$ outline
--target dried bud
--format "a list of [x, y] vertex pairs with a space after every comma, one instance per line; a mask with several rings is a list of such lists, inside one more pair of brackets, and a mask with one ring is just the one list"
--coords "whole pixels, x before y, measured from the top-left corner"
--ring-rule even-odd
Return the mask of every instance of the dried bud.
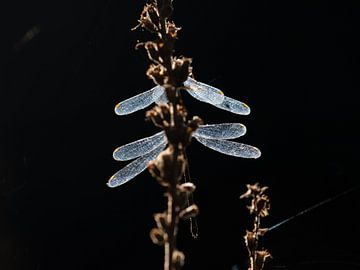
[[271, 254], [266, 250], [262, 250], [260, 251], [256, 251], [255, 255], [254, 268], [255, 269], [263, 269], [265, 263], [267, 259], [271, 258]]
[[154, 215], [154, 218], [156, 222], [158, 228], [160, 229], [164, 229], [168, 227], [168, 225], [166, 219], [166, 214], [164, 213], [158, 213]]
[[150, 66], [146, 73], [149, 78], [153, 80], [155, 84], [160, 85], [164, 85], [167, 80], [166, 75], [166, 69], [161, 65], [150, 65]]
[[188, 123], [188, 128], [190, 128], [190, 132], [194, 132], [199, 126], [203, 124], [203, 120], [199, 117], [198, 116], [194, 116]]
[[163, 115], [160, 107], [161, 105], [160, 106], [156, 106], [152, 109], [146, 112], [146, 118], [147, 120], [151, 120], [154, 124], [156, 126], [164, 129], [165, 128], [169, 125], [169, 123], [163, 119]]
[[190, 206], [183, 210], [179, 213], [179, 217], [185, 220], [193, 217], [197, 216], [199, 212], [199, 208], [194, 204]]
[[192, 59], [190, 58], [180, 57], [182, 58], [178, 58], [173, 61], [172, 66], [174, 77], [176, 80], [177, 85], [180, 85], [187, 80], [188, 77], [192, 70], [191, 63], [192, 63]]
[[157, 43], [150, 41], [145, 43], [145, 48], [148, 54], [149, 59], [155, 62], [162, 62], [162, 60], [159, 56], [159, 53]]
[[247, 184], [247, 186], [248, 190], [243, 194], [240, 197], [240, 199], [252, 197], [263, 194], [268, 188], [269, 187], [260, 187], [259, 183], [255, 183], [254, 185]]
[[168, 35], [172, 38], [177, 39], [177, 35], [178, 31], [182, 30], [181, 29], [180, 27], [176, 27], [176, 26], [174, 22], [167, 22], [167, 31]]
[[160, 170], [162, 179], [168, 181], [173, 178], [172, 177], [173, 173], [172, 169], [174, 165], [173, 154], [173, 152], [171, 148], [168, 148], [160, 154], [156, 160], [158, 169]]
[[265, 217], [269, 215], [270, 206], [270, 202], [268, 196], [264, 195], [263, 195], [256, 197], [256, 213], [260, 215], [261, 217]]
[[252, 254], [252, 250], [254, 250], [256, 245], [255, 244], [256, 240], [253, 232], [247, 231], [246, 230], [246, 235], [244, 236], [245, 240], [245, 244], [246, 244], [249, 254]]
[[177, 250], [175, 250], [172, 255], [173, 262], [175, 267], [175, 269], [181, 269], [183, 266], [185, 262], [185, 257], [183, 253]]
[[169, 147], [164, 151], [157, 157], [155, 161], [155, 165], [160, 172], [161, 179], [165, 182], [174, 181], [175, 179], [176, 183], [175, 184], [181, 179], [185, 170], [185, 166], [186, 164], [184, 159], [182, 155], [177, 156], [177, 160], [174, 160], [173, 151], [173, 147]]
[[153, 228], [150, 233], [150, 237], [153, 243], [159, 245], [163, 245], [164, 243], [165, 238], [164, 237], [164, 232], [161, 230], [157, 228]]
[[155, 33], [158, 31], [158, 25], [159, 21], [156, 9], [153, 5], [149, 4], [151, 5], [145, 5], [145, 6], [140, 16], [139, 22], [139, 26], [143, 27], [144, 28], [150, 32]]
[[153, 177], [158, 181], [159, 181], [160, 184], [166, 187], [168, 186], [168, 183], [163, 181], [161, 177], [161, 174], [157, 167], [156, 168], [155, 161], [150, 161], [148, 165], [148, 169], [152, 177]]
[[195, 191], [196, 187], [193, 183], [189, 182], [181, 184], [178, 188], [179, 188], [180, 192], [183, 192], [187, 194], [188, 195], [189, 195]]

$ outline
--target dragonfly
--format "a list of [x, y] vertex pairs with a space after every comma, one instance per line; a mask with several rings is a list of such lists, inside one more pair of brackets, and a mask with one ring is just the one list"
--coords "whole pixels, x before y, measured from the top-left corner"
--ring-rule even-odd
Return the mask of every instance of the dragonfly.
[[[184, 82], [186, 92], [199, 101], [210, 104], [220, 109], [228, 111], [235, 114], [244, 115], [250, 114], [250, 110], [249, 106], [242, 102], [232, 98], [225, 96], [221, 90], [217, 88], [198, 81], [190, 77]], [[164, 87], [158, 85], [149, 90], [118, 103], [115, 108], [115, 113], [119, 115], [127, 115], [150, 106], [153, 102], [159, 104], [168, 102]]]
[[[113, 158], [118, 161], [125, 161], [134, 160], [114, 174], [109, 180], [107, 185], [112, 188], [122, 185], [133, 179], [147, 168], [149, 162], [157, 158], [157, 157], [165, 148], [168, 143], [164, 130], [151, 136], [143, 138], [116, 148], [113, 153]], [[246, 133], [246, 127], [240, 123], [221, 123], [219, 124], [215, 124], [201, 125], [192, 133], [192, 137], [196, 139], [198, 142], [211, 149], [227, 155], [245, 158], [257, 158], [261, 156], [261, 153], [259, 149], [253, 146], [229, 140], [238, 138], [242, 136]]]

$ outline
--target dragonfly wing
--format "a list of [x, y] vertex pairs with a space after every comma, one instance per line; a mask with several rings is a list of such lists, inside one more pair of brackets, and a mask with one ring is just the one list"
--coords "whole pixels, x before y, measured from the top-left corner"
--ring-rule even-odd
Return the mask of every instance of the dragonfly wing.
[[184, 83], [184, 86], [190, 89], [186, 91], [192, 96], [200, 101], [212, 104], [220, 104], [222, 103], [224, 99], [224, 95], [222, 91], [216, 88], [206, 84], [197, 81], [189, 77]]
[[130, 114], [136, 111], [143, 109], [147, 107], [160, 97], [164, 91], [162, 87], [161, 86], [157, 86], [147, 91], [130, 98], [117, 104], [115, 108], [115, 113], [119, 115], [125, 115]]
[[248, 145], [231, 141], [214, 139], [209, 139], [196, 136], [194, 136], [199, 142], [209, 148], [224, 154], [233, 156], [237, 157], [248, 158], [257, 158], [261, 156], [261, 153], [259, 149], [255, 147]]
[[164, 143], [159, 146], [150, 152], [140, 157], [133, 161], [113, 175], [109, 180], [107, 184], [110, 187], [116, 187], [121, 185], [127, 182], [135, 177], [143, 171], [145, 170], [149, 162], [155, 159], [162, 151], [165, 147], [167, 143]]
[[156, 133], [156, 134], [133, 142], [119, 147], [113, 152], [113, 157], [115, 160], [122, 161], [130, 160], [138, 157], [148, 153], [166, 142], [166, 137], [164, 131], [160, 131], [162, 132]]
[[224, 96], [224, 99], [222, 103], [218, 104], [212, 104], [215, 106], [221, 109], [237, 114], [242, 115], [246, 115], [250, 114], [250, 107], [244, 103], [235, 99], [229, 98], [231, 97]]
[[163, 93], [155, 100], [156, 104], [159, 104], [157, 105], [162, 104], [170, 102], [169, 101], [167, 97], [166, 93], [163, 89]]
[[222, 124], [200, 125], [199, 128], [192, 134], [195, 136], [204, 138], [215, 139], [234, 139], [243, 136], [246, 132], [246, 128], [243, 124], [237, 123], [220, 123]]

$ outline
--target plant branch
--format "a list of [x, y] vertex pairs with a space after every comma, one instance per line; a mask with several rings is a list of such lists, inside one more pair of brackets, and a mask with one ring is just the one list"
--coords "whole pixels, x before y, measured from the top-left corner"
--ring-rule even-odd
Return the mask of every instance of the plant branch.
[[140, 16], [138, 27], [145, 29], [157, 36], [156, 40], [137, 44], [137, 48], [142, 46], [146, 49], [149, 59], [153, 62], [147, 71], [147, 75], [157, 84], [164, 87], [168, 102], [156, 106], [145, 114], [154, 124], [164, 130], [168, 141], [168, 147], [154, 161], [149, 164], [149, 171], [166, 190], [165, 194], [167, 198], [167, 208], [165, 212], [153, 215], [158, 227], [151, 231], [150, 236], [154, 243], [164, 246], [164, 270], [178, 270], [183, 267], [185, 255], [176, 248], [178, 224], [180, 219], [187, 219], [197, 215], [198, 209], [196, 205], [186, 206], [187, 198], [195, 191], [195, 186], [191, 183], [180, 183], [185, 171], [186, 164], [185, 151], [190, 141], [192, 132], [202, 123], [201, 118], [195, 117], [191, 120], [187, 120], [187, 112], [182, 100], [180, 90], [191, 72], [191, 58], [175, 57], [173, 53], [178, 31], [181, 29], [169, 20], [173, 10], [172, 0], [151, 0], [145, 6]]
[[248, 207], [250, 214], [254, 215], [253, 227], [252, 231], [247, 231], [245, 237], [245, 243], [248, 250], [250, 263], [249, 270], [262, 270], [267, 259], [271, 257], [271, 254], [267, 250], [259, 248], [259, 238], [263, 236], [269, 230], [266, 228], [261, 228], [261, 219], [269, 215], [270, 206], [270, 202], [269, 197], [264, 193], [269, 187], [260, 187], [258, 183], [256, 183], [253, 185], [248, 184], [247, 187], [248, 188], [247, 192], [241, 195], [240, 198], [242, 199], [244, 198], [251, 199], [251, 203]]

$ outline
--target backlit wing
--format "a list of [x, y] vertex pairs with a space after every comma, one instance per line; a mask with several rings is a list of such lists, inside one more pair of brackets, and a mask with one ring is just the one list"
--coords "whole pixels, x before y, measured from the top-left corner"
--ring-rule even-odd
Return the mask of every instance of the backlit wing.
[[222, 103], [224, 99], [224, 95], [222, 91], [216, 88], [206, 84], [196, 81], [190, 77], [184, 82], [184, 86], [190, 89], [186, 91], [192, 96], [200, 101], [212, 104], [220, 104]]
[[242, 102], [232, 98], [225, 96], [222, 91], [216, 88], [203, 83], [197, 81], [189, 77], [187, 81], [183, 84], [189, 88], [188, 93], [198, 100], [211, 104], [221, 109], [237, 114], [242, 115], [246, 115], [250, 114], [250, 110], [249, 106]]
[[261, 156], [261, 153], [259, 149], [255, 147], [248, 145], [231, 141], [214, 139], [210, 139], [194, 136], [198, 141], [209, 148], [224, 154], [233, 156], [237, 157], [248, 158], [257, 158]]
[[119, 147], [113, 152], [113, 157], [115, 160], [122, 161], [130, 160], [146, 154], [150, 152], [159, 146], [165, 143], [166, 143], [166, 137], [164, 131], [160, 131], [162, 132], [156, 133], [156, 134], [133, 142]]
[[246, 132], [246, 127], [243, 125], [239, 123], [220, 123], [222, 124], [200, 125], [199, 127], [193, 134], [193, 136], [212, 139], [234, 139], [244, 135]]
[[147, 91], [130, 98], [117, 104], [115, 108], [115, 113], [119, 115], [126, 115], [145, 108], [152, 104], [156, 100], [164, 93], [164, 89], [160, 86], [157, 86]]
[[163, 93], [155, 100], [156, 104], [160, 105], [159, 104], [167, 103], [168, 101], [168, 99], [165, 91], [163, 87], [162, 90], [163, 88]]
[[240, 101], [236, 100], [226, 96], [224, 96], [224, 99], [222, 103], [218, 104], [212, 104], [215, 106], [221, 109], [237, 114], [242, 115], [246, 115], [250, 114], [250, 107], [244, 103]]
[[107, 184], [110, 187], [116, 187], [125, 183], [132, 179], [146, 169], [149, 162], [155, 159], [161, 152], [165, 147], [167, 143], [164, 143], [159, 146], [150, 152], [136, 159], [120, 170], [110, 178]]

